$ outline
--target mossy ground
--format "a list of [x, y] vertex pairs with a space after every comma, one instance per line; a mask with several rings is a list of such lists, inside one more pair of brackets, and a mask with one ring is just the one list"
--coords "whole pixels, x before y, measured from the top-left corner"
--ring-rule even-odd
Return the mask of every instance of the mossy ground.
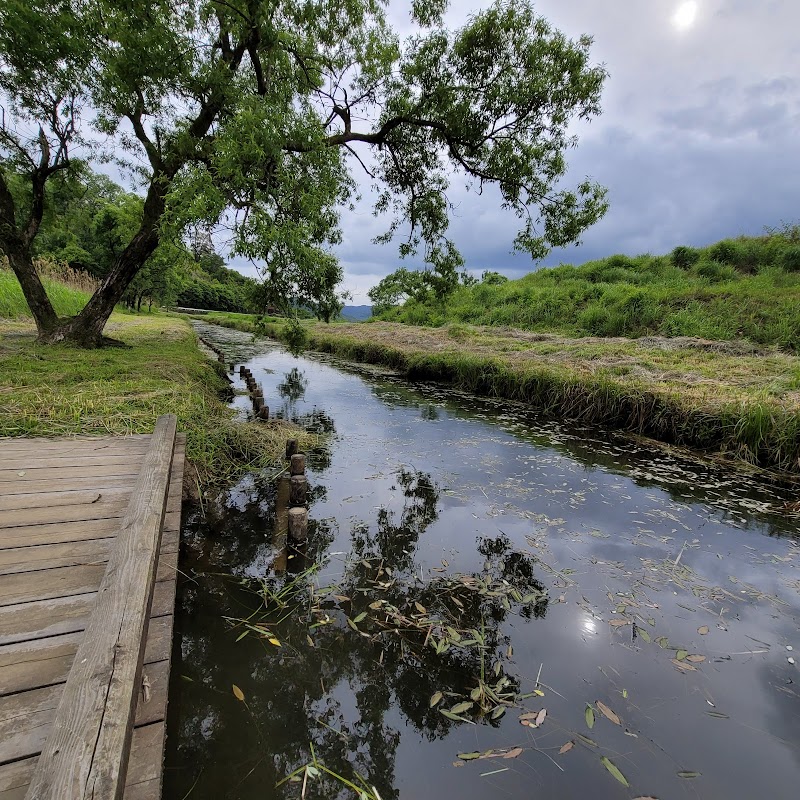
[[0, 320], [0, 436], [66, 436], [82, 434], [121, 435], [151, 432], [159, 414], [176, 413], [179, 430], [187, 432], [187, 456], [195, 468], [192, 480], [202, 487], [228, 482], [244, 471], [276, 464], [284, 451], [286, 438], [298, 436], [297, 428], [282, 422], [242, 423], [233, 421], [233, 413], [220, 398], [227, 384], [216, 363], [208, 360], [198, 349], [195, 334], [186, 320], [161, 315], [141, 316], [113, 314], [105, 332], [128, 347], [84, 350], [69, 346], [44, 346], [37, 343], [31, 322]]

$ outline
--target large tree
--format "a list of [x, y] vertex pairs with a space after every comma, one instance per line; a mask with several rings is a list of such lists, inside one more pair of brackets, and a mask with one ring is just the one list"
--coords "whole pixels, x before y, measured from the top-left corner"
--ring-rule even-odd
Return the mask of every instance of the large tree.
[[[576, 144], [569, 123], [597, 114], [605, 69], [590, 63], [588, 37], [572, 42], [535, 14], [530, 0], [499, 0], [453, 32], [441, 23], [448, 0], [412, 0], [412, 16], [419, 30], [402, 44], [388, 25], [382, 0], [63, 0], [0, 0], [0, 87], [5, 105], [0, 135], [0, 244], [20, 282], [44, 342], [68, 340], [91, 346], [98, 343], [111, 310], [162, 239], [180, 236], [190, 224], [224, 222], [232, 227], [232, 251], [263, 263], [264, 275], [293, 301], [329, 314], [341, 272], [329, 249], [340, 238], [338, 210], [355, 188], [349, 168], [365, 168], [379, 190], [376, 213], [387, 217], [386, 241], [402, 233], [401, 255], [420, 252], [432, 267], [453, 261], [452, 243], [447, 240], [449, 179], [461, 172], [476, 192], [493, 183], [522, 224], [514, 245], [540, 258], [550, 247], [571, 243], [606, 211], [604, 190], [587, 179], [571, 190], [563, 187], [567, 149]], [[47, 181], [89, 153], [126, 160], [145, 197], [138, 227], [86, 308], [76, 318], [58, 319], [33, 267], [30, 252], [44, 212]], [[11, 174], [25, 177], [29, 199], [16, 203], [9, 186]]]

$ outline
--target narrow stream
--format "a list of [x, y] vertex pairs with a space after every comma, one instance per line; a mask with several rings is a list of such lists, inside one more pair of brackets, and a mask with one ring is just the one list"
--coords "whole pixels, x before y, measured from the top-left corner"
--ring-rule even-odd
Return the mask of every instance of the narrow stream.
[[[308, 552], [289, 560], [287, 572], [271, 541], [275, 525], [275, 482], [270, 475], [249, 475], [215, 502], [185, 513], [169, 712], [164, 798], [357, 798], [357, 794], [321, 769], [279, 782], [313, 760], [357, 785], [361, 776], [381, 800], [512, 798], [797, 798], [800, 785], [800, 547], [797, 516], [787, 509], [798, 494], [731, 470], [597, 427], [561, 425], [504, 402], [482, 400], [437, 386], [412, 384], [388, 372], [315, 354], [296, 359], [276, 344], [199, 322], [201, 335], [220, 346], [234, 363], [249, 365], [272, 411], [328, 435], [323, 450], [309, 455], [310, 527]], [[268, 613], [252, 587], [261, 581], [273, 596]], [[232, 404], [246, 417], [250, 400], [242, 394]], [[264, 634], [235, 622], [246, 618]]]

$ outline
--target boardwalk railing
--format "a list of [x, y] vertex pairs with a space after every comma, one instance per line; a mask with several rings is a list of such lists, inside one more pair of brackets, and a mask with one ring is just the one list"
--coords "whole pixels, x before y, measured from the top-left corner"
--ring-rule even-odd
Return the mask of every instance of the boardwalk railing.
[[143, 658], [176, 434], [175, 415], [166, 415], [159, 418], [121, 525], [82, 641], [79, 646], [60, 699], [51, 731], [40, 757], [26, 796], [26, 800], [118, 800], [123, 797], [136, 705], [140, 690]]

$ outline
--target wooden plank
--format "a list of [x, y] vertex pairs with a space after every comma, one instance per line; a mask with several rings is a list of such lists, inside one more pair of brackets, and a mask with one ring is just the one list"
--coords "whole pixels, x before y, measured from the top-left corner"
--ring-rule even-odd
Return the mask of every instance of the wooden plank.
[[[38, 800], [99, 797], [117, 800], [123, 796], [132, 733], [131, 726], [136, 710], [143, 652], [158, 559], [158, 553], [176, 437], [176, 416], [164, 415], [158, 420], [133, 493], [129, 510], [124, 519], [81, 644], [77, 652], [60, 700], [51, 731], [40, 757], [27, 796]], [[147, 668], [148, 677], [157, 672], [154, 665]], [[154, 696], [144, 706], [154, 706]], [[168, 675], [168, 662], [159, 662], [165, 665], [164, 672]], [[166, 686], [162, 702], [166, 707]]]
[[[158, 800], [161, 795], [161, 773], [166, 727], [164, 722], [160, 721], [136, 728], [133, 732], [125, 800]], [[23, 800], [38, 760], [38, 755], [0, 766], [0, 800]], [[158, 775], [153, 774], [157, 769]]]
[[[36, 603], [24, 603], [0, 608], [0, 645], [4, 645], [79, 631], [85, 628], [96, 598], [96, 591], [48, 600]], [[154, 617], [171, 614], [174, 608], [175, 596], [175, 570], [169, 570], [165, 579], [157, 582], [155, 586], [151, 614]]]
[[40, 467], [22, 470], [10, 469], [0, 469], [0, 484], [10, 484], [0, 487], [3, 491], [14, 491], [9, 487], [14, 487], [31, 480], [53, 479], [51, 480], [66, 479], [72, 482], [73, 478], [92, 477], [102, 478], [107, 477], [136, 476], [139, 471], [138, 459], [129, 459], [127, 463], [112, 465], [86, 466], [65, 468], [51, 467]]
[[39, 455], [35, 453], [21, 454], [8, 454], [0, 450], [0, 471], [8, 470], [21, 471], [50, 467], [62, 470], [71, 470], [76, 467], [114, 465], [132, 463], [143, 460], [146, 450], [138, 449], [119, 452], [92, 454], [84, 454], [74, 453], [55, 457]]
[[[84, 632], [78, 631], [72, 633], [32, 640], [0, 647], [0, 695], [7, 695], [62, 683], [65, 681]], [[151, 619], [149, 626], [144, 658], [144, 663], [148, 664], [169, 659], [172, 635], [173, 619], [171, 615]]]
[[0, 452], [14, 453], [35, 451], [50, 454], [80, 452], [97, 452], [128, 448], [146, 450], [153, 434], [137, 434], [124, 436], [91, 436], [71, 438], [19, 437], [0, 437]]
[[[126, 499], [113, 499], [105, 500], [101, 498], [95, 502], [52, 507], [15, 509], [0, 512], [0, 529], [60, 522], [73, 522], [97, 519], [106, 519], [123, 517], [128, 504]], [[95, 497], [101, 497], [99, 491]]]
[[[107, 562], [116, 537], [112, 536], [82, 541], [0, 549], [0, 576], [62, 567], [87, 565]], [[178, 549], [179, 535], [177, 531], [168, 531], [162, 539], [161, 552], [175, 553]]]
[[129, 488], [117, 488], [100, 490], [96, 489], [69, 489], [37, 493], [7, 494], [0, 496], [0, 511], [6, 511], [33, 508], [41, 508], [58, 507], [91, 503], [101, 500], [120, 499], [129, 499], [132, 488], [132, 484]]
[[2, 488], [2, 495], [38, 494], [43, 492], [60, 491], [71, 489], [88, 489], [101, 491], [112, 488], [123, 488], [132, 489], [135, 482], [135, 476], [128, 475], [118, 476], [93, 476], [80, 478], [73, 476], [63, 476], [59, 478], [51, 478], [22, 481], [16, 484], [6, 483]]
[[[0, 539], [0, 549], [16, 547], [32, 546], [51, 543], [74, 542], [90, 539], [104, 538], [115, 535], [120, 525], [120, 518], [109, 518], [111, 519], [91, 520], [67, 523], [51, 523], [39, 525], [17, 527], [3, 530]], [[180, 525], [180, 509], [179, 500], [170, 501], [170, 508], [165, 515], [164, 531], [178, 530]]]
[[[0, 764], [32, 756], [42, 752], [47, 744], [47, 750], [57, 733], [54, 723], [59, 705], [65, 695], [67, 684], [52, 686], [0, 697]], [[163, 720], [167, 701], [168, 681], [168, 662], [164, 661], [147, 665], [145, 669], [150, 685], [150, 697], [145, 703], [137, 683], [134, 699], [136, 703], [135, 725], [144, 725]], [[52, 797], [74, 799], [82, 796], [65, 791]], [[45, 795], [32, 785], [29, 791], [33, 791], [31, 798], [44, 799]], [[113, 798], [112, 794], [96, 791], [95, 798]], [[47, 763], [39, 765], [45, 769]]]
[[[97, 591], [106, 570], [105, 564], [63, 567], [4, 576], [0, 582], [0, 606], [44, 600]], [[159, 564], [157, 581], [175, 576], [177, 568], [177, 553], [164, 555]]]

